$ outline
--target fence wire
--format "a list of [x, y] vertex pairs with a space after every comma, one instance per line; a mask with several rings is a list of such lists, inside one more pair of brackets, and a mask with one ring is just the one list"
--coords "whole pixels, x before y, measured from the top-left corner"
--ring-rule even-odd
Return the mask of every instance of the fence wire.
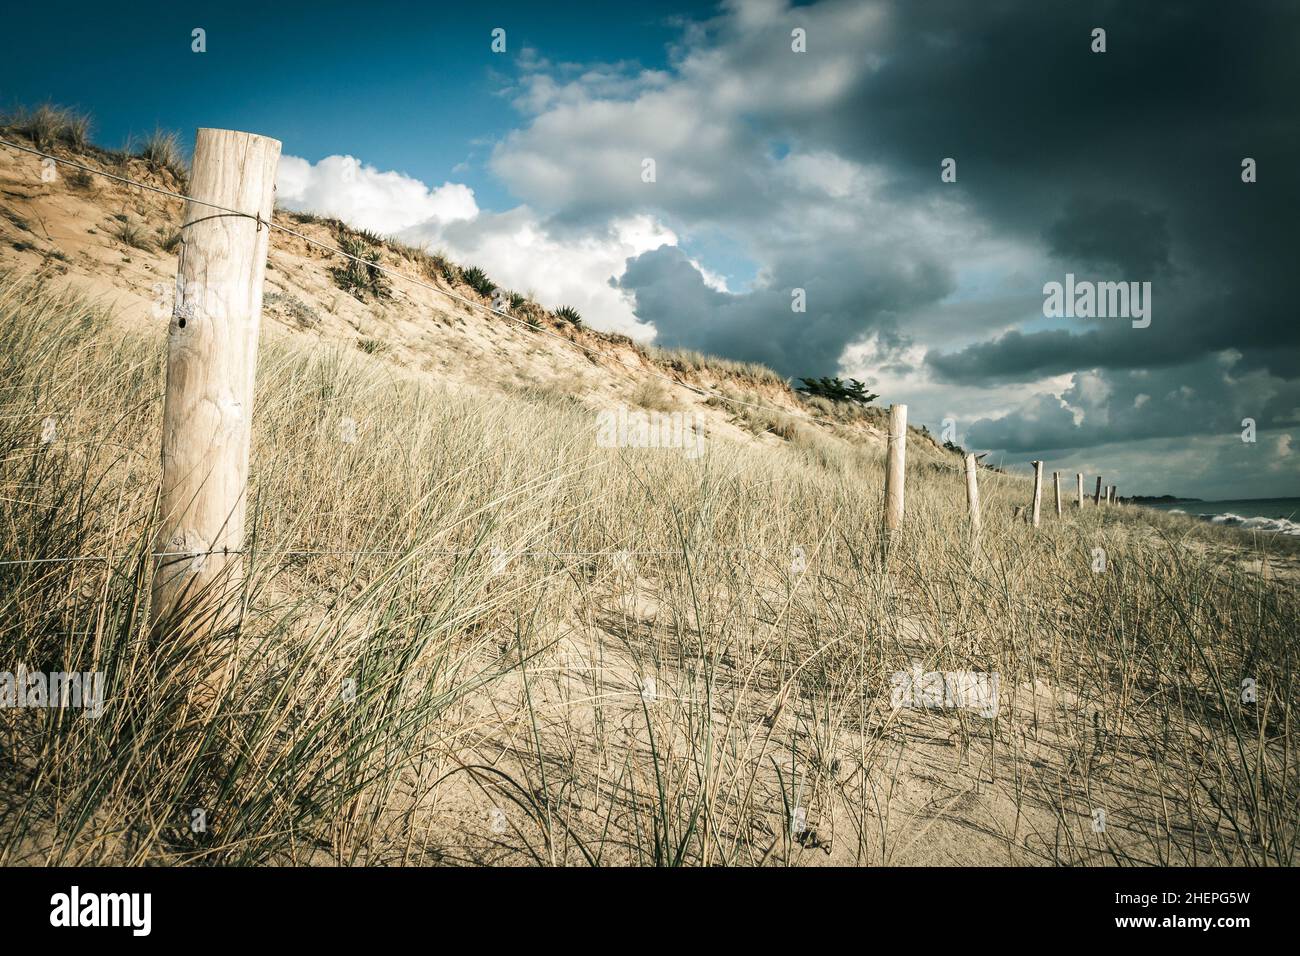
[[[788, 410], [723, 395], [692, 384], [654, 369], [628, 363], [621, 356], [600, 351], [548, 329], [537, 327], [505, 311], [489, 306], [388, 266], [368, 260], [269, 219], [113, 173], [0, 138], [0, 146], [39, 157], [129, 186], [181, 201], [189, 202], [230, 215], [250, 219], [303, 241], [314, 247], [458, 302], [568, 344], [590, 357], [612, 359], [630, 370], [651, 375], [701, 396], [734, 405], [782, 415], [790, 414]], [[152, 552], [148, 556], [154, 558], [194, 558], [209, 554], [238, 554], [294, 556], [334, 555], [350, 556], [409, 553], [411, 549], [339, 550], [283, 550], [249, 548], [208, 552]], [[620, 550], [566, 552], [543, 550], [504, 552], [505, 557], [540, 555], [556, 557], [644, 557], [680, 555], [681, 551]], [[0, 566], [38, 565], [65, 562], [113, 562], [138, 555], [123, 554], [0, 560]], [[696, 553], [710, 553], [772, 555], [750, 548], [691, 549]], [[491, 554], [481, 549], [447, 551], [417, 551], [423, 556], [462, 556], [478, 553]], [[816, 416], [807, 416], [810, 421], [837, 427], [843, 423]]]

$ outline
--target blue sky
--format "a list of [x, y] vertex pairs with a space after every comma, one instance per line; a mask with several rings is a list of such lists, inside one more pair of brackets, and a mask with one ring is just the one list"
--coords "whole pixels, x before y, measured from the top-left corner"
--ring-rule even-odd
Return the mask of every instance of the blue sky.
[[[594, 327], [769, 365], [788, 377], [835, 374], [857, 377], [937, 433], [950, 421], [960, 443], [1016, 466], [1037, 457], [1064, 471], [1104, 472], [1127, 492], [1226, 498], [1300, 494], [1300, 330], [1291, 309], [1299, 193], [1293, 91], [1300, 87], [1300, 7], [1248, 0], [1231, 16], [1173, 1], [976, 4], [950, 0], [726, 0], [717, 4], [666, 3], [191, 5], [139, 12], [130, 7], [10, 5], [0, 43], [0, 106], [54, 102], [91, 112], [97, 141], [110, 147], [162, 125], [190, 141], [198, 125], [242, 129], [282, 140], [278, 201], [436, 248], [551, 306], [574, 305]], [[1126, 320], [1044, 319], [1041, 288], [1069, 272], [1106, 281], [1153, 283], [1152, 325], [1134, 330]], [[1246, 185], [1238, 168], [1245, 155], [1258, 158], [1260, 176]], [[207, 53], [190, 52], [193, 28], [206, 29]], [[1240, 442], [1243, 418], [1256, 421], [1258, 443]], [[492, 53], [492, 29], [506, 30], [506, 53]], [[956, 181], [940, 180], [943, 159], [956, 159]], [[1095, 28], [1106, 28], [1109, 48], [1093, 49]], [[803, 290], [807, 311], [792, 310], [793, 290]]]
[[[82, 107], [94, 114], [98, 142], [114, 146], [157, 125], [182, 131], [208, 125], [264, 132], [282, 140], [285, 152], [315, 160], [334, 153], [359, 153], [378, 168], [398, 170], [430, 183], [453, 176], [474, 188], [482, 205], [498, 209], [510, 204], [507, 190], [482, 168], [483, 149], [517, 123], [519, 117], [499, 91], [518, 51], [531, 46], [556, 61], [635, 60], [652, 69], [666, 65], [668, 44], [678, 34], [672, 20], [710, 10], [711, 6], [651, 1], [622, 5], [615, 16], [593, 16], [591, 2], [390, 4], [369, 3], [165, 4], [133, 17], [123, 5], [60, 3], [57, 29], [52, 29], [50, 8], [40, 3], [7, 5], [0, 92], [7, 105], [46, 100]], [[507, 55], [490, 52], [491, 29], [507, 29]], [[191, 30], [206, 29], [207, 53], [191, 52]]]

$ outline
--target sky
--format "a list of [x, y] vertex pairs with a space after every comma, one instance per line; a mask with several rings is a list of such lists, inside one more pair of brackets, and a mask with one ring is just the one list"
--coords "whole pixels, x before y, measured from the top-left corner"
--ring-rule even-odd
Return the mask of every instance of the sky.
[[[1300, 156], [1300, 4], [1014, 0], [999, 3], [741, 0], [715, 4], [185, 4], [154, 11], [62, 4], [56, 23], [41, 5], [10, 6], [0, 44], [0, 105], [69, 104], [93, 114], [97, 142], [114, 147], [156, 128], [234, 127], [283, 141], [277, 200], [441, 250], [550, 306], [573, 305], [593, 327], [768, 365], [787, 376], [840, 375], [865, 380], [883, 403], [906, 402], [910, 421], [1020, 472], [1041, 458], [1049, 471], [1102, 473], [1123, 492], [1227, 499], [1300, 495], [1300, 324], [1294, 315]], [[1049, 289], [1072, 275], [1076, 283], [1133, 283], [1146, 294], [1124, 315], [1045, 314]], [[194, 52], [193, 30], [203, 29], [206, 51]]]

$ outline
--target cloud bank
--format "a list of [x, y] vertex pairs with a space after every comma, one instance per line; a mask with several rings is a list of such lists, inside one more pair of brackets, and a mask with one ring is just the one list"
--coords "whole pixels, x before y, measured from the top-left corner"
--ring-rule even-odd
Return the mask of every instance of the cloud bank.
[[[505, 212], [480, 211], [465, 186], [435, 188], [340, 157], [289, 167], [281, 191], [295, 202], [437, 245], [552, 305], [575, 304], [593, 325], [770, 365], [788, 376], [845, 373], [865, 380], [888, 401], [906, 401], [918, 422], [955, 418], [967, 443], [1006, 454], [1080, 460], [1103, 448], [1145, 465], [1143, 490], [1191, 493], [1161, 441], [1195, 447], [1228, 440], [1247, 416], [1269, 437], [1255, 463], [1260, 495], [1300, 489], [1288, 429], [1300, 422], [1300, 326], [1289, 313], [1298, 151], [1291, 92], [1300, 87], [1300, 61], [1290, 48], [1300, 31], [1300, 7], [1252, 2], [1229, 13], [1168, 2], [1121, 5], [917, 3], [829, 0], [796, 7], [776, 0], [725, 3], [715, 17], [683, 23], [667, 69], [648, 70], [633, 62], [552, 63], [539, 51], [524, 50], [505, 89], [520, 121], [493, 146], [488, 167], [520, 202]], [[1125, 321], [1044, 317], [1042, 287], [1069, 274], [1093, 280], [1152, 283], [1152, 325], [1138, 330]], [[1091, 30], [1107, 29], [1107, 53], [1090, 52]], [[1258, 161], [1257, 182], [1242, 182], [1243, 158]], [[955, 160], [955, 182], [939, 175], [947, 158]], [[807, 39], [805, 53], [791, 48], [796, 29]]]

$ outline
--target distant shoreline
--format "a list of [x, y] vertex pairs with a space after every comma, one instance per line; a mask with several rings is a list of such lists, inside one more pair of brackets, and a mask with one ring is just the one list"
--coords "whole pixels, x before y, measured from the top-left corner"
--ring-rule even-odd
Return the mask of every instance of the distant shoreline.
[[[1195, 499], [1184, 501], [1172, 498], [1152, 499], [1144, 502], [1134, 498], [1134, 503], [1143, 504], [1151, 510], [1174, 514], [1183, 514], [1215, 525], [1242, 530], [1278, 533], [1289, 536], [1300, 536], [1300, 497], [1206, 501]], [[1183, 504], [1195, 504], [1200, 507], [1183, 509]]]

